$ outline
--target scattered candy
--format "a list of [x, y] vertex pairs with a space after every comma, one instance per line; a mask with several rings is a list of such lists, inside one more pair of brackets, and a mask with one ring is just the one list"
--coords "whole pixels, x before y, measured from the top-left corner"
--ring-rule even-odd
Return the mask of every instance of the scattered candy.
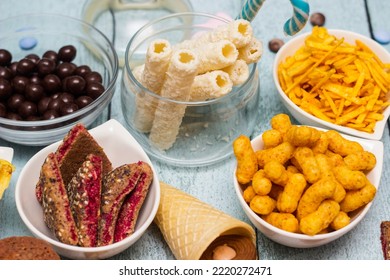
[[317, 12], [318, 13], [313, 13], [310, 17], [310, 23], [314, 26], [323, 26], [325, 23], [326, 18], [325, 18], [324, 14]]
[[377, 30], [379, 31], [374, 31], [374, 35], [373, 33], [374, 38], [378, 43], [382, 44], [386, 44], [390, 43], [390, 32], [388, 32], [384, 30]]
[[19, 43], [19, 47], [23, 50], [30, 50], [34, 48], [37, 45], [38, 41], [33, 37], [25, 37], [21, 39], [20, 39]]
[[277, 38], [273, 38], [275, 39], [270, 40], [268, 46], [270, 51], [274, 53], [277, 53], [282, 46], [283, 46], [284, 42], [283, 40]]

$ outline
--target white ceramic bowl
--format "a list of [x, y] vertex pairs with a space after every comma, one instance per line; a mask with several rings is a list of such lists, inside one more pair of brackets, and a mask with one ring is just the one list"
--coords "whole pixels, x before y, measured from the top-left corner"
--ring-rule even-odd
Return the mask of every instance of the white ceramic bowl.
[[[334, 124], [320, 119], [314, 116], [300, 108], [293, 102], [289, 99], [280, 86], [277, 73], [278, 65], [285, 60], [288, 56], [292, 56], [296, 51], [304, 45], [304, 40], [311, 33], [306, 33], [293, 38], [284, 44], [275, 57], [273, 68], [273, 78], [281, 100], [293, 117], [302, 124], [336, 130], [343, 133], [363, 138], [377, 140], [381, 140], [386, 124], [386, 122], [390, 114], [390, 107], [387, 107], [385, 111], [383, 112], [384, 116], [383, 120], [377, 122], [373, 133], [367, 133], [351, 128]], [[334, 35], [338, 38], [344, 37], [345, 41], [354, 45], [357, 38], [368, 46], [383, 62], [390, 63], [390, 54], [388, 51], [375, 41], [362, 35], [352, 32], [344, 30], [328, 30], [329, 34]]]
[[[234, 180], [234, 186], [239, 201], [244, 211], [254, 226], [270, 239], [280, 244], [291, 247], [298, 248], [304, 248], [317, 247], [331, 242], [339, 238], [354, 228], [365, 216], [369, 210], [373, 202], [371, 202], [357, 212], [355, 214], [352, 218], [350, 224], [343, 228], [336, 231], [324, 234], [319, 234], [314, 236], [310, 236], [303, 234], [287, 232], [271, 225], [265, 221], [250, 208], [243, 198], [243, 190], [239, 183], [237, 182], [235, 174], [236, 170], [235, 169], [233, 174]], [[365, 150], [372, 152], [376, 157], [377, 163], [374, 169], [371, 170], [367, 175], [367, 177], [374, 186], [378, 188], [381, 176], [383, 163], [383, 143], [379, 141], [357, 138], [343, 134], [341, 135], [347, 139], [359, 142]], [[251, 141], [254, 151], [263, 149], [262, 135], [259, 135]], [[322, 130], [322, 129], [317, 127], [317, 129]]]
[[48, 153], [55, 151], [60, 143], [59, 141], [41, 150], [29, 160], [21, 172], [16, 185], [15, 196], [17, 209], [22, 220], [32, 233], [35, 236], [49, 242], [60, 255], [72, 259], [105, 259], [113, 256], [125, 250], [137, 241], [147, 229], [153, 220], [158, 208], [160, 197], [159, 181], [157, 175], [149, 158], [141, 147], [122, 125], [115, 120], [111, 120], [89, 131], [90, 133], [103, 148], [114, 167], [141, 160], [150, 164], [154, 174], [153, 181], [150, 187], [149, 191], [140, 211], [134, 233], [130, 236], [119, 242], [105, 246], [90, 248], [81, 247], [69, 245], [59, 242], [48, 228], [44, 222], [42, 208], [35, 196], [35, 185], [39, 177], [40, 169]]

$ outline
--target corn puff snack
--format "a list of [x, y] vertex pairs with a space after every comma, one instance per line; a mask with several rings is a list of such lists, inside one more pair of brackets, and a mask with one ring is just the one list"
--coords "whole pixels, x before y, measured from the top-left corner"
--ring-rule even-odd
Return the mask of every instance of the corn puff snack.
[[383, 119], [383, 112], [389, 105], [388, 93], [390, 89], [390, 76], [389, 61], [382, 62], [374, 52], [360, 40], [356, 40], [354, 44], [344, 42], [344, 38], [337, 38], [329, 33], [325, 27], [314, 27], [311, 34], [305, 40], [305, 44], [294, 54], [278, 65], [278, 77], [281, 87], [290, 100], [306, 112], [322, 120], [369, 133], [374, 132], [376, 122]]
[[235, 45], [230, 41], [226, 40], [222, 40], [217, 42], [212, 43], [208, 43], [194, 50], [199, 58], [198, 74], [206, 73], [206, 72], [214, 70], [218, 70], [229, 66], [234, 64], [237, 59], [238, 55], [238, 51]]
[[175, 46], [175, 48], [181, 48], [192, 49], [200, 47], [206, 43], [210, 43], [217, 42], [221, 40], [228, 40], [232, 42], [237, 48], [241, 48], [249, 44], [252, 38], [253, 34], [253, 29], [249, 21], [242, 19], [238, 19], [220, 26], [208, 32], [206, 32], [190, 40], [186, 40]]
[[238, 182], [242, 184], [246, 184], [250, 182], [255, 174], [258, 170], [258, 167], [256, 155], [251, 145], [250, 140], [247, 136], [242, 135], [233, 141], [233, 149], [237, 162], [237, 166], [236, 175]]
[[[163, 85], [171, 56], [172, 54], [172, 49], [170, 44], [167, 40], [159, 39], [152, 42], [147, 49], [145, 62], [142, 73], [142, 77], [140, 74], [141, 69], [137, 69], [134, 75], [137, 79], [138, 74], [141, 76], [139, 80], [143, 86], [152, 92], [159, 94]], [[155, 111], [157, 106], [157, 102], [154, 98], [147, 94], [137, 94], [136, 99], [136, 111], [134, 120], [134, 124], [137, 129], [142, 132], [149, 132], [152, 126]]]
[[0, 199], [2, 198], [4, 191], [8, 188], [11, 178], [12, 174], [15, 170], [15, 166], [6, 160], [0, 159]]
[[241, 59], [237, 59], [233, 64], [224, 68], [222, 68], [222, 71], [226, 72], [229, 76], [234, 86], [239, 85], [243, 83], [248, 79], [249, 75], [249, 67], [247, 63], [243, 60]]
[[[167, 72], [165, 81], [161, 90], [161, 96], [171, 99], [182, 101], [188, 101], [190, 97], [190, 89], [197, 73], [199, 61], [195, 53], [189, 50], [181, 50], [173, 53]], [[168, 103], [164, 101], [160, 101], [157, 107], [154, 120], [149, 137], [150, 142], [156, 147], [162, 150], [168, 150], [174, 143], [178, 134], [180, 125], [185, 112], [185, 105]]]
[[263, 46], [261, 41], [254, 37], [253, 36], [251, 40], [248, 44], [243, 47], [238, 49], [239, 52], [238, 59], [244, 60], [247, 64], [253, 63], [259, 61], [262, 55], [263, 51]]
[[215, 70], [199, 75], [197, 75], [194, 80], [191, 90], [190, 97], [190, 101], [203, 101], [211, 99], [218, 98], [225, 95], [231, 91], [233, 86], [233, 82], [232, 81], [227, 73], [221, 70]]
[[263, 143], [262, 149], [256, 150], [249, 146], [250, 154], [256, 154], [259, 171], [253, 173], [251, 178], [247, 176], [244, 184], [248, 186], [244, 192], [244, 198], [252, 210], [273, 226], [292, 232], [310, 235], [322, 234], [343, 228], [348, 225], [358, 209], [370, 203], [375, 198], [376, 188], [369, 181], [366, 174], [376, 166], [376, 159], [374, 154], [365, 150], [358, 142], [350, 141], [337, 132], [329, 130], [324, 131], [311, 127], [292, 125], [288, 115], [278, 114], [271, 118], [271, 128], [263, 133], [262, 137]]

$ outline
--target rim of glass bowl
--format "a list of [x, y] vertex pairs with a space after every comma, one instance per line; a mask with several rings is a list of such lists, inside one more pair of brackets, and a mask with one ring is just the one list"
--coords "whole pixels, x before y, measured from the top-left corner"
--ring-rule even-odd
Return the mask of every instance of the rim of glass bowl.
[[[151, 26], [156, 23], [164, 20], [177, 17], [190, 16], [198, 16], [205, 17], [218, 20], [227, 23], [232, 22], [224, 18], [206, 13], [192, 12], [185, 12], [181, 13], [176, 13], [159, 18], [148, 23], [139, 29], [130, 40], [126, 48], [125, 57], [125, 65], [127, 74], [134, 83], [144, 92], [152, 96], [153, 97], [163, 101], [190, 106], [199, 106], [210, 105], [216, 103], [223, 102], [225, 98], [230, 98], [234, 95], [239, 94], [240, 90], [233, 90], [221, 97], [204, 101], [181, 101], [168, 98], [157, 94], [151, 91], [146, 88], [135, 78], [128, 62], [134, 51], [130, 52], [130, 47], [135, 40], [137, 39], [138, 35]], [[253, 77], [256, 73], [257, 63], [252, 63], [252, 68], [246, 81], [240, 85], [233, 88], [240, 89], [245, 88], [249, 82], [253, 79]], [[146, 40], [142, 40], [134, 49], [135, 51], [141, 43]]]
[[14, 130], [13, 127], [21, 128], [25, 128], [28, 130], [32, 127], [36, 127], [35, 131], [39, 131], [39, 128], [48, 129], [52, 129], [59, 126], [52, 126], [63, 122], [70, 123], [75, 120], [79, 120], [89, 113], [92, 110], [103, 103], [101, 101], [108, 98], [107, 92], [113, 92], [109, 95], [113, 96], [119, 69], [119, 63], [116, 51], [112, 43], [103, 32], [96, 28], [94, 26], [79, 19], [64, 15], [52, 13], [32, 13], [30, 14], [26, 14], [9, 17], [0, 21], [0, 25], [4, 22], [24, 17], [51, 17], [55, 20], [56, 19], [61, 18], [67, 21], [72, 21], [79, 24], [83, 27], [88, 28], [100, 35], [108, 45], [113, 56], [112, 67], [112, 76], [103, 93], [89, 105], [71, 114], [63, 116], [50, 120], [28, 121], [11, 120], [6, 118], [0, 118], [0, 127]]

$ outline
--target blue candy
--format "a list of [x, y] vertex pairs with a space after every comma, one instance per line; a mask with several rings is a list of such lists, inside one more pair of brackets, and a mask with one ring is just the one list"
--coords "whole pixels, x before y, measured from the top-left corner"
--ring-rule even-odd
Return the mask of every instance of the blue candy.
[[25, 37], [21, 39], [20, 39], [19, 43], [19, 47], [23, 50], [28, 50], [32, 49], [36, 46], [38, 42], [36, 41], [38, 40], [33, 37]]
[[379, 43], [382, 44], [386, 44], [390, 43], [390, 32], [389, 32], [382, 30], [377, 30], [379, 31], [375, 31], [373, 35], [374, 35], [374, 39]]

